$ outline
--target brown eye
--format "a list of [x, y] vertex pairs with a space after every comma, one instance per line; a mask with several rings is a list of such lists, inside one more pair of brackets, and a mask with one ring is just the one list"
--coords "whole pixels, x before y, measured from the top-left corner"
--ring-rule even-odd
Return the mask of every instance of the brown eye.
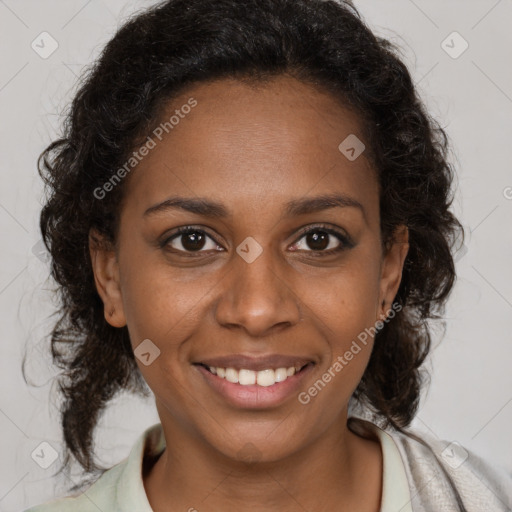
[[[203, 231], [198, 229], [184, 227], [186, 228], [181, 228], [174, 234], [163, 242], [162, 247], [169, 247], [177, 252], [201, 252], [203, 249], [208, 250], [214, 250], [219, 247], [212, 238]], [[210, 242], [210, 247], [207, 247], [209, 240]]]
[[325, 227], [318, 226], [305, 231], [304, 230], [301, 237], [294, 245], [292, 251], [302, 251], [314, 253], [331, 254], [345, 250], [354, 247], [353, 242], [345, 235], [333, 229]]
[[328, 247], [329, 243], [329, 239], [331, 235], [325, 232], [320, 231], [310, 232], [310, 233], [306, 235], [306, 242], [309, 247], [313, 250], [318, 250], [323, 251]]
[[199, 250], [203, 248], [205, 244], [205, 234], [195, 231], [190, 233], [181, 234], [182, 245], [186, 251], [195, 251]]

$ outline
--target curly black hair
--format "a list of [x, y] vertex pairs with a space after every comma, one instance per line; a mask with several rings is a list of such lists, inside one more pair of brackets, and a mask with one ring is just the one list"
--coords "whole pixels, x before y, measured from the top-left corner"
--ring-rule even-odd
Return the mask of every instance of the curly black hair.
[[39, 157], [38, 167], [48, 195], [40, 216], [41, 234], [52, 259], [52, 276], [58, 285], [61, 303], [59, 318], [50, 335], [53, 363], [63, 370], [58, 381], [63, 400], [60, 413], [67, 453], [61, 470], [76, 459], [85, 474], [106, 470], [95, 465], [92, 444], [95, 426], [105, 406], [122, 389], [150, 396], [136, 363], [126, 327], [114, 328], [105, 321], [102, 301], [95, 287], [89, 251], [89, 234], [93, 228], [109, 241], [115, 243], [124, 188], [122, 182], [110, 192], [107, 200], [99, 200], [93, 192], [106, 183], [157, 123], [163, 106], [192, 84], [226, 78], [258, 83], [286, 74], [327, 92], [357, 113], [364, 127], [367, 152], [378, 175], [382, 240], [388, 245], [398, 225], [408, 226], [410, 247], [403, 269], [402, 281], [395, 300], [401, 308], [377, 334], [369, 363], [353, 398], [398, 430], [408, 426], [416, 413], [424, 380], [422, 365], [432, 345], [429, 319], [440, 318], [455, 280], [453, 245], [464, 229], [450, 211], [454, 173], [448, 158], [449, 144], [445, 131], [427, 112], [395, 45], [373, 34], [355, 7], [347, 1], [321, 0], [168, 0], [133, 16], [116, 33], [83, 78], [66, 118], [63, 136], [48, 146]]

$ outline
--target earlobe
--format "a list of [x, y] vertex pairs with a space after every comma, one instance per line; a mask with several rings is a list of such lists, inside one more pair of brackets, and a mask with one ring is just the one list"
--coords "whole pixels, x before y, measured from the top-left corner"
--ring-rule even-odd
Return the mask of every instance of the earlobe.
[[383, 257], [380, 287], [379, 308], [379, 319], [384, 321], [387, 317], [387, 313], [393, 302], [398, 291], [401, 282], [404, 263], [409, 249], [409, 232], [407, 226], [400, 224], [396, 229]]
[[107, 322], [114, 327], [124, 327], [126, 322], [122, 300], [119, 275], [119, 267], [115, 251], [111, 244], [100, 234], [92, 228], [89, 234], [89, 249], [96, 288], [104, 304], [104, 315]]

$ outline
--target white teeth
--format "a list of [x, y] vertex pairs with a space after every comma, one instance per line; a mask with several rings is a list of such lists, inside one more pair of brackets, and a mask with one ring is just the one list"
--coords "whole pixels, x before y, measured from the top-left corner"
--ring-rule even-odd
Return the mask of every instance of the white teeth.
[[241, 385], [252, 385], [256, 383], [256, 372], [249, 370], [245, 369], [241, 369], [239, 372], [238, 380]]
[[208, 366], [210, 372], [220, 378], [224, 378], [229, 382], [234, 383], [238, 383], [241, 385], [252, 385], [256, 384], [260, 386], [267, 387], [286, 380], [287, 378], [291, 377], [301, 369], [301, 366], [291, 367], [287, 368], [283, 367], [275, 369], [267, 369], [259, 371], [244, 369], [237, 370], [233, 368], [228, 368], [214, 367]]
[[275, 382], [281, 382], [287, 379], [287, 369], [285, 368], [280, 368], [276, 370], [275, 371]]
[[239, 378], [238, 376], [239, 372], [236, 370], [232, 368], [227, 368], [225, 371], [225, 379], [230, 382], [233, 383], [238, 383]]
[[276, 383], [274, 370], [270, 369], [266, 370], [260, 371], [257, 374], [257, 381], [258, 385], [267, 387], [272, 385]]

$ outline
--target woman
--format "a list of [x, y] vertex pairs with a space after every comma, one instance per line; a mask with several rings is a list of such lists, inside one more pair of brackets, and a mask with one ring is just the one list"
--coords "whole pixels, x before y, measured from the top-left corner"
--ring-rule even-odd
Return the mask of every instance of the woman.
[[[420, 368], [430, 348], [429, 319], [439, 317], [456, 278], [451, 251], [462, 227], [450, 211], [452, 172], [447, 160], [447, 135], [424, 109], [407, 70], [388, 42], [373, 35], [350, 4], [321, 0], [169, 0], [134, 17], [110, 41], [74, 99], [63, 138], [48, 146], [39, 163], [50, 194], [41, 214], [41, 231], [53, 259], [53, 274], [62, 292], [61, 317], [52, 334], [54, 360], [64, 369], [62, 425], [68, 452], [62, 471], [75, 459], [95, 481], [91, 487], [75, 485], [72, 496], [30, 509], [37, 512], [66, 510], [209, 511], [225, 510], [478, 511], [507, 511], [512, 507], [511, 478], [458, 446], [418, 437], [406, 430], [417, 410], [422, 381]], [[144, 431], [126, 460], [108, 470], [95, 466], [91, 442], [99, 414], [117, 392], [124, 389], [146, 394], [146, 383], [154, 395], [160, 423]]]

